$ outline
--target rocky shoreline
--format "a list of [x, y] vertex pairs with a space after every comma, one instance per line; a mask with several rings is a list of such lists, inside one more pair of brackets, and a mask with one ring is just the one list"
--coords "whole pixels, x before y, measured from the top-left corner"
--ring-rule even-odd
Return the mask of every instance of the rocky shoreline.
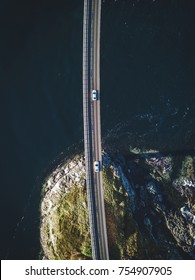
[[[131, 149], [129, 155], [103, 153], [103, 175], [105, 191], [105, 203], [109, 246], [111, 259], [195, 259], [195, 199], [194, 158], [188, 156], [177, 159], [170, 156], [162, 156], [159, 152], [143, 151]], [[85, 172], [84, 155], [79, 155], [72, 160], [59, 165], [45, 181], [43, 188], [43, 196], [40, 208], [41, 215], [40, 234], [42, 248], [45, 258], [50, 259], [91, 259], [91, 252], [86, 192], [85, 183]]]

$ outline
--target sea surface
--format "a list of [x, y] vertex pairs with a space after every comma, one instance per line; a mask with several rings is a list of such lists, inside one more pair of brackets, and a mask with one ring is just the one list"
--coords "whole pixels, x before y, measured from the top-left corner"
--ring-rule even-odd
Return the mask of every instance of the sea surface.
[[[38, 1], [10, 0], [0, 2], [0, 57], [1, 131], [0, 144], [1, 180], [0, 195], [1, 199], [0, 252], [1, 259], [38, 259], [40, 250], [39, 237], [39, 207], [42, 181], [44, 177], [60, 157], [67, 156], [71, 150], [78, 147], [82, 149], [83, 132], [82, 121], [82, 31], [83, 1], [75, 0]], [[157, 149], [193, 152], [195, 147], [195, 19], [195, 4], [193, 0], [103, 0], [102, 5], [101, 48], [101, 100], [102, 136], [107, 137], [111, 131], [122, 131], [121, 135], [136, 137], [138, 145]]]

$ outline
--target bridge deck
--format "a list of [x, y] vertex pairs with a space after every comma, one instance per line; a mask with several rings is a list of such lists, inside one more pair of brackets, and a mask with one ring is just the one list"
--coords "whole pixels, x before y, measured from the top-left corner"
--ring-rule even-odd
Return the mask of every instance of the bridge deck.
[[86, 181], [88, 200], [89, 217], [92, 249], [93, 259], [109, 259], [108, 248], [107, 235], [105, 214], [104, 197], [102, 174], [102, 171], [95, 173], [93, 167], [94, 161], [99, 160], [102, 166], [101, 143], [101, 131], [100, 108], [100, 98], [96, 101], [92, 101], [91, 94], [93, 89], [97, 89], [100, 94], [100, 64], [99, 60], [100, 54], [100, 30], [101, 8], [101, 0], [84, 0], [83, 38], [83, 111], [84, 133], [85, 156], [86, 172]]

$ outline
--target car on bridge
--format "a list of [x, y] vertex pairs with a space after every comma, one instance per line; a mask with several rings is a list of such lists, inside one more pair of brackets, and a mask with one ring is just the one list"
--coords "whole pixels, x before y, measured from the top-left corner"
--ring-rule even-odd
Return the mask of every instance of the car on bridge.
[[92, 90], [92, 99], [93, 101], [97, 101], [98, 99], [98, 90]]
[[94, 171], [96, 172], [100, 172], [100, 161], [95, 161], [94, 164]]

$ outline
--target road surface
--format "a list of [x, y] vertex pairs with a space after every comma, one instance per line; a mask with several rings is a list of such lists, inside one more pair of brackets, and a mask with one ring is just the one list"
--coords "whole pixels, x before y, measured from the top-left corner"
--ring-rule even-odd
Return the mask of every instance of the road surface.
[[[107, 235], [104, 199], [104, 193], [102, 175], [101, 129], [100, 108], [100, 31], [101, 9], [101, 0], [84, 0], [83, 38], [83, 109], [84, 131], [85, 152], [86, 174], [86, 182], [88, 198], [88, 203], [90, 227], [93, 259], [107, 260], [109, 257]], [[94, 161], [100, 161], [100, 172], [94, 172]], [[92, 90], [98, 90], [98, 100], [92, 100]]]

